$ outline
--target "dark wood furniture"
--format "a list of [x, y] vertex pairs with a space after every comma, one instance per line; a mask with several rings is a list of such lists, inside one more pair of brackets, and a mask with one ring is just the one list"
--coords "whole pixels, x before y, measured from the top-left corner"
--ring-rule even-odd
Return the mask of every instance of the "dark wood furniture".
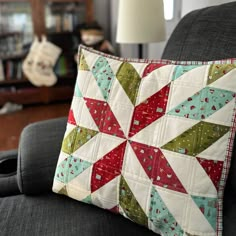
[[[76, 68], [74, 72], [60, 77], [59, 75], [57, 84], [51, 87], [36, 87], [31, 84], [24, 76], [20, 79], [14, 78], [6, 78], [2, 81], [0, 81], [0, 106], [7, 102], [12, 102], [22, 104], [49, 103], [56, 101], [62, 101], [71, 99], [73, 94], [73, 89], [76, 77]], [[52, 3], [69, 3], [67, 4], [74, 3], [83, 4], [85, 11], [85, 22], [88, 23], [93, 21], [93, 4], [92, 0], [0, 0], [0, 4], [3, 3], [29, 3], [31, 10], [31, 15], [33, 30], [34, 34], [38, 36], [39, 38], [43, 35], [47, 35], [48, 34], [46, 26], [46, 12], [45, 14], [46, 5]], [[4, 65], [5, 61], [10, 60], [14, 62], [17, 61], [22, 61], [27, 54], [26, 52], [20, 55], [16, 55], [0, 56], [0, 60], [2, 60]], [[64, 50], [67, 56], [71, 57], [72, 62], [73, 60], [73, 51], [70, 52], [68, 56], [68, 50]], [[9, 36], [0, 32], [0, 38]], [[13, 34], [12, 32], [8, 33], [7, 34]], [[16, 32], [17, 34], [21, 32]], [[60, 34], [58, 37], [60, 38]]]

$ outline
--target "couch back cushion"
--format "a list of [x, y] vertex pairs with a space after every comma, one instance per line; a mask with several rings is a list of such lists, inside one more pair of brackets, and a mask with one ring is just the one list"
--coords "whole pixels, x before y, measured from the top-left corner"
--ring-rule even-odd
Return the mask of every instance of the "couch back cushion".
[[192, 60], [205, 61], [236, 57], [236, 2], [232, 2], [225, 4], [206, 8], [194, 11], [186, 15], [178, 24], [169, 40], [162, 56], [163, 59], [184, 60]]

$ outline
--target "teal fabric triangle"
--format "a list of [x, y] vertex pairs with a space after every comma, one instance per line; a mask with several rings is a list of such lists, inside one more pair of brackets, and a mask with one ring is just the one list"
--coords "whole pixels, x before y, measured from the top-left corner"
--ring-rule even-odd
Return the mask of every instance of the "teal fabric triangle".
[[88, 204], [92, 204], [92, 199], [91, 194], [89, 195], [85, 198], [81, 201]]
[[55, 173], [55, 178], [59, 181], [63, 183], [67, 183], [66, 178], [67, 180], [67, 173], [68, 159], [70, 162], [71, 157], [69, 156], [63, 160], [57, 167]]
[[221, 89], [209, 87], [205, 87], [200, 91], [194, 94], [194, 95], [190, 97], [168, 112], [169, 116], [170, 115], [178, 116], [197, 120], [202, 120], [207, 118], [219, 110], [227, 104], [233, 99], [235, 95], [233, 92]]
[[56, 168], [55, 178], [61, 182], [66, 183], [70, 182], [70, 181], [76, 177], [89, 167], [93, 164], [92, 163], [85, 161], [79, 158], [75, 158], [71, 156], [69, 156], [58, 165], [57, 170]]
[[71, 160], [68, 166], [68, 182], [69, 182], [80, 174], [85, 170], [93, 164], [89, 162], [81, 159], [79, 158], [73, 158], [71, 155]]
[[78, 86], [78, 83], [76, 82], [74, 91], [74, 95], [77, 97], [82, 97], [82, 94]]
[[179, 65], [177, 66], [176, 66], [173, 73], [172, 80], [173, 81], [177, 79], [183, 75], [187, 72], [191, 71], [191, 70], [196, 68], [200, 66], [198, 65]]
[[176, 221], [175, 219], [167, 207], [157, 191], [154, 187], [152, 187], [151, 196], [150, 209], [149, 213], [149, 217], [151, 221], [157, 229], [160, 229], [163, 235], [174, 236], [179, 235], [177, 236], [181, 236], [183, 235], [183, 231], [180, 226]]
[[213, 198], [197, 196], [191, 196], [193, 200], [200, 210], [210, 224], [213, 228], [215, 230], [216, 230], [217, 212], [217, 198]]
[[101, 56], [100, 56], [95, 63], [92, 69], [92, 72], [102, 93], [105, 100], [109, 100], [108, 99], [110, 93], [110, 89], [115, 76], [106, 58]]

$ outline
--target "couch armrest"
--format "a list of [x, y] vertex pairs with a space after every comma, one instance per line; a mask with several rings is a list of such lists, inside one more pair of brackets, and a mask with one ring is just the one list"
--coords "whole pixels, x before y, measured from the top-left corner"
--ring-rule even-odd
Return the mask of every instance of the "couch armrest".
[[15, 195], [20, 193], [17, 183], [16, 174], [17, 163], [17, 159], [18, 151], [16, 150], [12, 150], [10, 151], [6, 151], [0, 152], [0, 197]]
[[31, 124], [24, 128], [21, 135], [20, 140], [18, 157], [17, 178], [18, 185], [21, 192], [25, 194], [36, 194], [44, 192], [51, 191], [53, 180], [55, 170], [66, 126], [67, 118], [61, 118], [57, 119], [49, 120]]

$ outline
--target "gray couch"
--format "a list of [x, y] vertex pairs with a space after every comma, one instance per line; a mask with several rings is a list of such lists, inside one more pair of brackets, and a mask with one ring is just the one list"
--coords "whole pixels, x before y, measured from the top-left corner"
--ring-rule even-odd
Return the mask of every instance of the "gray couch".
[[[120, 236], [118, 235], [126, 236], [130, 235], [143, 236], [155, 235], [154, 233], [119, 216], [90, 205], [78, 202], [63, 196], [57, 195], [51, 192], [51, 188], [56, 164], [66, 124], [66, 118], [62, 118], [53, 120], [35, 123], [28, 126], [22, 132], [18, 151], [16, 150], [0, 153], [0, 236], [46, 236], [50, 235], [61, 236]], [[236, 2], [203, 9], [192, 12], [183, 18], [176, 28], [167, 44], [163, 54], [163, 58], [177, 60], [211, 60], [236, 57]], [[224, 236], [231, 236], [236, 235], [236, 169], [235, 152], [234, 154], [224, 198], [224, 209], [223, 213], [224, 225]]]

